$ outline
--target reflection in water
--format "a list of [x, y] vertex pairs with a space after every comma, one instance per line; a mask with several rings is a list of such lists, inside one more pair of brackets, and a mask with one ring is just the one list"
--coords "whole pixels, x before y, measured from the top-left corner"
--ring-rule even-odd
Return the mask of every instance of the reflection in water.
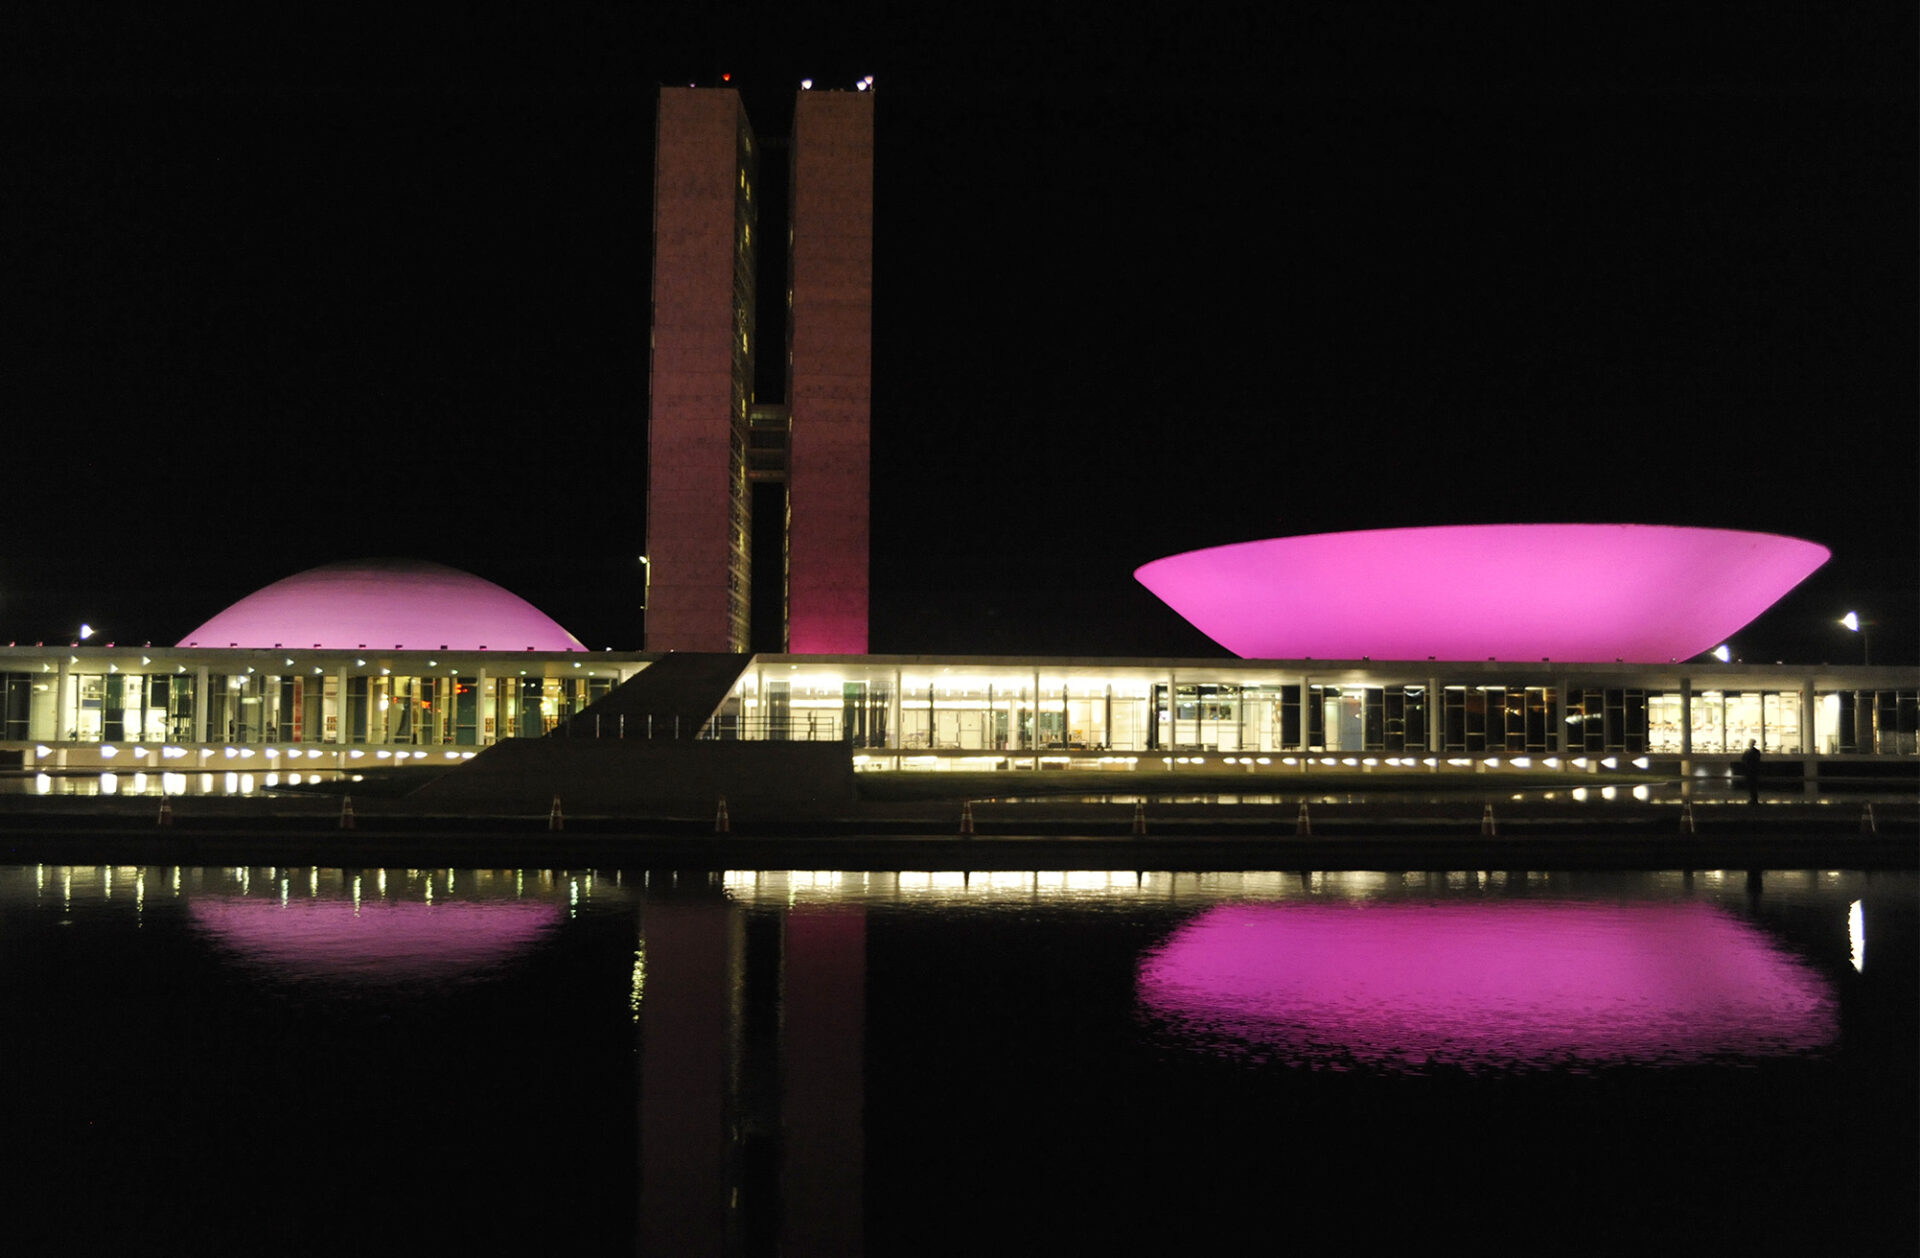
[[[578, 903], [583, 880], [591, 891], [592, 875], [536, 873], [530, 886], [524, 872], [432, 870], [238, 869], [196, 870], [195, 887], [186, 900], [189, 925], [237, 959], [282, 979], [351, 981], [357, 984], [398, 986], [424, 980], [448, 980], [481, 975], [529, 949], [554, 930]], [[174, 871], [174, 892], [180, 893], [178, 869]]]
[[[1342, 1228], [1391, 1184], [1393, 1219], [1368, 1219], [1370, 1248], [1405, 1249], [1469, 1231], [1485, 1253], [1556, 1249], [1575, 1213], [1607, 1252], [1667, 1252], [1694, 1238], [1758, 1253], [1783, 1234], [1807, 1252], [1911, 1252], [1909, 1219], [1885, 1206], [1913, 1180], [1915, 878], [1841, 871], [1503, 872], [832, 871], [612, 872], [0, 865], [0, 995], [8, 1004], [8, 1069], [35, 1086], [15, 1090], [8, 1130], [35, 1153], [18, 1190], [60, 1236], [10, 1238], [16, 1252], [121, 1252], [144, 1242], [158, 1216], [191, 1222], [197, 1253], [289, 1252], [289, 1198], [330, 1203], [297, 1219], [311, 1253], [361, 1243], [375, 1202], [400, 1203], [376, 1223], [388, 1247], [424, 1251], [733, 1254], [1238, 1252], [1340, 1240], [1311, 1232], [1316, 1217]], [[1274, 1186], [1329, 1208], [1275, 1221]], [[1863, 1221], [1862, 1244], [1821, 1246], [1836, 1219]], [[208, 1183], [223, 1185], [222, 1210], [203, 1210]]]
[[1679, 1064], [1723, 1057], [1804, 1054], [1830, 1046], [1836, 1034], [1835, 1000], [1824, 978], [1777, 948], [1759, 929], [1703, 903], [1605, 904], [1561, 901], [1222, 906], [1186, 922], [1139, 966], [1140, 999], [1183, 1040], [1196, 1047], [1298, 1064], [1361, 1063], [1393, 1069], [1442, 1064], [1473, 1069], [1542, 1069], [1605, 1063]]
[[193, 900], [190, 910], [194, 925], [250, 962], [268, 965], [281, 977], [341, 979], [394, 984], [450, 978], [485, 970], [533, 944], [562, 920], [561, 906], [537, 902], [441, 902], [371, 900], [360, 904], [342, 900], [233, 898]]

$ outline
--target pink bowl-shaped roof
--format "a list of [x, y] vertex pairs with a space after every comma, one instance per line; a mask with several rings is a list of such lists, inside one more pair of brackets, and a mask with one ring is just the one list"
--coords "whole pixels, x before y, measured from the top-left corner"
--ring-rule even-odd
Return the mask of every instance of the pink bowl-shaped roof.
[[440, 565], [413, 560], [375, 559], [325, 565], [282, 579], [238, 601], [190, 633], [178, 646], [319, 647], [334, 649], [412, 649], [585, 651], [583, 643], [525, 600], [472, 574]]
[[1807, 541], [1762, 533], [1664, 526], [1531, 524], [1424, 527], [1274, 538], [1182, 553], [1137, 568], [1135, 578], [1201, 631], [1243, 658], [1340, 660], [1532, 660], [1664, 662], [1707, 652], [1760, 614], [1831, 557], [1828, 549]]

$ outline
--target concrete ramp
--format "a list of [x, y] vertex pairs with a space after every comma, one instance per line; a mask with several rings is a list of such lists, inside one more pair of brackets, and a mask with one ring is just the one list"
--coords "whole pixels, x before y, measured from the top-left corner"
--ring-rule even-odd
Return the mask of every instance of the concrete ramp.
[[665, 655], [576, 715], [561, 723], [548, 737], [564, 739], [609, 738], [657, 741], [694, 738], [719, 707], [753, 658], [746, 654], [676, 652]]
[[843, 744], [551, 737], [505, 740], [409, 794], [409, 807], [456, 815], [543, 815], [558, 798], [568, 814], [635, 818], [712, 817], [722, 795], [736, 808], [744, 804], [763, 815], [799, 818], [843, 812], [854, 800], [853, 765]]

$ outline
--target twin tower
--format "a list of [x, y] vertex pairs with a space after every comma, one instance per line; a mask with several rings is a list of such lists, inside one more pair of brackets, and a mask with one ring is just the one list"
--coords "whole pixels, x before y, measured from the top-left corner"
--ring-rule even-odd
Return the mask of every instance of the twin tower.
[[759, 146], [738, 93], [730, 89], [662, 88], [657, 106], [647, 520], [648, 576], [646, 650], [748, 652], [752, 624], [754, 483], [785, 482], [782, 647], [796, 654], [865, 654], [868, 648], [873, 143], [873, 94], [869, 91], [803, 91], [797, 94], [788, 163], [785, 331], [786, 404], [761, 406], [754, 397], [755, 361], [764, 352], [756, 327], [757, 246], [768, 228], [759, 221]]

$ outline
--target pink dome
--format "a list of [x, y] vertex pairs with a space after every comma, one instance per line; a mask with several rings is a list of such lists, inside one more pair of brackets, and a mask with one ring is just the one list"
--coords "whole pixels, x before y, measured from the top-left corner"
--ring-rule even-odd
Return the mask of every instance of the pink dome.
[[319, 647], [334, 649], [412, 649], [585, 651], [583, 643], [526, 601], [488, 581], [456, 569], [416, 560], [372, 559], [325, 565], [282, 579], [234, 603], [189, 634], [178, 646]]
[[1273, 538], [1182, 553], [1137, 568], [1135, 578], [1201, 631], [1243, 658], [1334, 660], [1520, 660], [1666, 662], [1707, 652], [1758, 616], [1831, 556], [1815, 543], [1770, 534], [1668, 526], [1531, 524], [1424, 527]]

